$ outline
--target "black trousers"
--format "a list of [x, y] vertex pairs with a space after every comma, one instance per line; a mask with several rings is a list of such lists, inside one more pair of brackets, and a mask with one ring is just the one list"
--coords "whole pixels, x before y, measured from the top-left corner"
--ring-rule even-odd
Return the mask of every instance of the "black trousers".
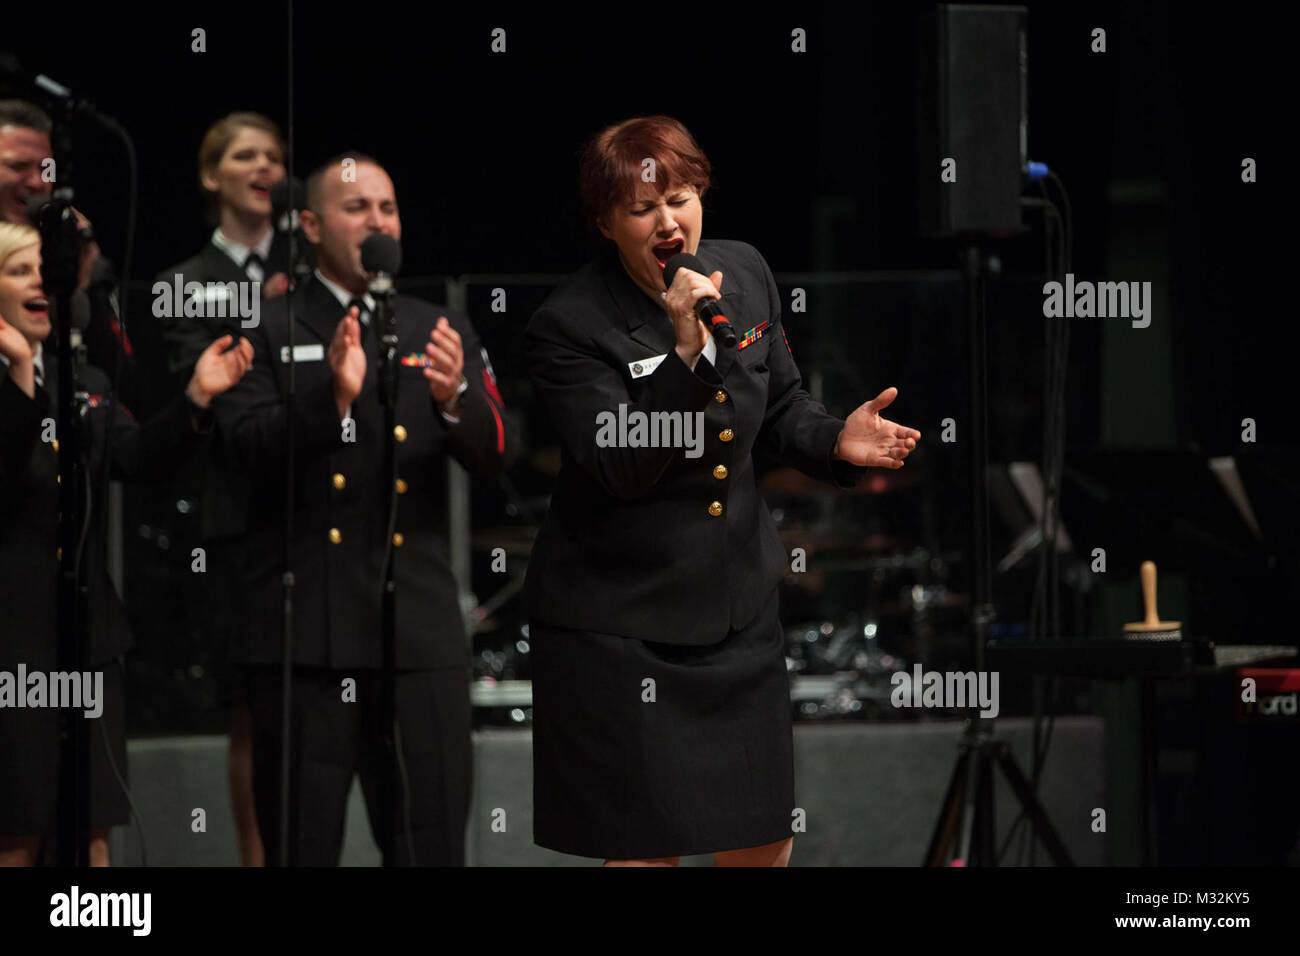
[[[464, 866], [465, 834], [472, 781], [471, 727], [468, 668], [397, 673], [395, 691], [395, 708], [406, 786], [399, 782], [394, 809], [384, 799], [387, 776], [378, 671], [366, 670], [342, 671], [299, 667], [294, 673], [292, 692], [289, 833], [289, 866], [337, 866], [341, 850], [347, 801], [354, 774], [360, 775], [373, 837], [380, 846], [388, 813], [395, 810], [395, 858], [385, 864]], [[254, 797], [268, 867], [279, 864], [279, 797], [282, 696], [279, 666], [247, 668], [248, 698], [253, 721]], [[348, 678], [356, 680], [355, 701], [345, 701], [343, 681]]]

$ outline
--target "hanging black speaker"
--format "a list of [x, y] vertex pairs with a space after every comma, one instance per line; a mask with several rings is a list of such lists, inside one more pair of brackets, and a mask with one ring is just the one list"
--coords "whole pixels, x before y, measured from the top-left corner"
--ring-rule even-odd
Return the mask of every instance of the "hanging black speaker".
[[920, 19], [918, 55], [917, 150], [916, 158], [919, 229], [921, 236], [983, 235], [1004, 236], [1022, 231], [1021, 188], [1027, 157], [1027, 9], [1021, 6], [940, 5]]

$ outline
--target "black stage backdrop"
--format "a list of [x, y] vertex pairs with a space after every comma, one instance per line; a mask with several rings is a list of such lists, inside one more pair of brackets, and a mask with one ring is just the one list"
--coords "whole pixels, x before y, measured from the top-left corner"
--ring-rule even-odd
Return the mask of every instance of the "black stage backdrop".
[[[139, 5], [11, 14], [0, 46], [94, 101], [132, 132], [139, 150], [141, 196], [132, 280], [143, 282], [200, 247], [207, 234], [196, 179], [196, 151], [205, 127], [230, 109], [258, 109], [286, 125], [292, 100], [296, 174], [345, 149], [373, 154], [392, 172], [403, 217], [404, 277], [570, 273], [588, 258], [594, 244], [579, 216], [575, 160], [586, 138], [607, 123], [651, 111], [676, 115], [693, 131], [715, 166], [714, 187], [706, 198], [705, 234], [754, 243], [780, 274], [955, 268], [956, 244], [916, 237], [914, 102], [917, 4], [838, 9], [806, 5], [759, 15], [751, 9], [602, 6], [543, 14], [370, 3], [338, 9], [302, 4], [270, 4], [194, 7]], [[1029, 5], [1029, 153], [1060, 173], [1074, 210], [1074, 272], [1082, 279], [1155, 279], [1168, 322], [1168, 342], [1145, 355], [1096, 320], [1074, 320], [1067, 401], [1071, 452], [1118, 446], [1174, 447], [1221, 455], [1240, 448], [1241, 421], [1256, 419], [1262, 447], [1294, 446], [1296, 430], [1288, 396], [1290, 310], [1287, 224], [1295, 205], [1283, 190], [1287, 40], [1262, 7], [1234, 6], [1231, 16], [1198, 17], [1173, 4], [1033, 4]], [[869, 296], [828, 290], [817, 307], [791, 319], [790, 340], [806, 377], [820, 376], [827, 405], [841, 415], [890, 383], [901, 387], [896, 417], [937, 438], [942, 420], [966, 409], [966, 336], [954, 271], [946, 281], [876, 285]], [[991, 459], [1040, 459], [1043, 321], [1037, 314], [1043, 250], [1041, 219], [1031, 212], [1024, 235], [995, 243], [1007, 280], [990, 298]], [[119, 147], [91, 124], [77, 124], [77, 203], [93, 220], [107, 255], [122, 263], [127, 170]], [[470, 306], [514, 409], [531, 407], [518, 336], [546, 286], [513, 289], [506, 314], [487, 309], [487, 284], [471, 290]], [[966, 547], [966, 467], [963, 446], [927, 442], [911, 463], [937, 477], [939, 546]], [[526, 465], [513, 474], [524, 501], [543, 501], [549, 482]], [[498, 523], [505, 501], [489, 486], [474, 498], [478, 523]], [[147, 295], [137, 292], [129, 315], [145, 352], [152, 337]], [[546, 421], [525, 421], [530, 451], [554, 444]], [[1258, 162], [1258, 183], [1240, 181], [1245, 156]], [[1107, 30], [1107, 52], [1090, 50], [1096, 27]], [[806, 31], [806, 53], [791, 52], [795, 29]], [[192, 49], [201, 28], [206, 52]]]
[[[751, 8], [605, 5], [534, 13], [370, 2], [338, 8], [299, 3], [292, 12], [297, 173], [346, 148], [370, 152], [391, 169], [403, 215], [406, 275], [570, 272], [586, 259], [591, 246], [577, 211], [575, 160], [584, 139], [604, 124], [651, 111], [676, 115], [692, 129], [716, 167], [715, 186], [706, 203], [706, 235], [749, 240], [782, 272], [952, 266], [951, 245], [914, 239], [913, 126], [914, 21], [922, 5], [863, 5], [850, 10], [805, 4], [759, 15]], [[1070, 188], [1076, 219], [1075, 270], [1081, 277], [1102, 275], [1107, 247], [1126, 227], [1108, 219], [1107, 183], [1140, 180], [1164, 190], [1159, 236], [1169, 255], [1172, 308], [1180, 319], [1174, 367], [1179, 441], [1213, 447], [1244, 415], [1282, 406], [1289, 356], [1276, 345], [1290, 324], [1282, 235], [1295, 206], [1284, 189], [1288, 39], [1265, 6], [1241, 5], [1209, 17], [1172, 4], [1031, 4], [1030, 9], [1030, 154], [1058, 171]], [[281, 3], [194, 6], [104, 5], [7, 12], [2, 47], [96, 102], [135, 136], [142, 166], [139, 238], [131, 277], [143, 280], [194, 251], [205, 239], [194, 164], [199, 138], [212, 119], [232, 109], [258, 109], [285, 123], [290, 99], [288, 9]], [[118, 148], [90, 126], [78, 139], [78, 203], [96, 223], [106, 253], [121, 262], [126, 171]], [[1038, 229], [1001, 247], [1008, 271], [1041, 269]], [[1259, 161], [1259, 183], [1243, 186], [1239, 166], [1246, 155]], [[1090, 53], [1090, 30], [1107, 29], [1108, 52]], [[794, 28], [807, 30], [807, 53], [790, 52]], [[191, 52], [195, 28], [206, 30], [206, 53]], [[495, 28], [505, 29], [506, 53], [490, 51]]]
[[[292, 100], [296, 174], [345, 149], [370, 153], [391, 171], [403, 214], [404, 277], [570, 273], [593, 249], [578, 212], [575, 160], [586, 138], [606, 124], [646, 112], [674, 114], [692, 130], [714, 164], [714, 187], [705, 201], [705, 235], [750, 241], [780, 274], [956, 268], [956, 245], [916, 237], [914, 77], [918, 5], [789, 5], [776, 9], [614, 4], [517, 12], [492, 7], [371, 3], [295, 6], [292, 29], [283, 3], [190, 6], [111, 5], [4, 12], [0, 47], [92, 99], [132, 132], [140, 152], [141, 198], [132, 280], [142, 282], [196, 250], [207, 239], [195, 170], [198, 140], [215, 117], [248, 108], [287, 124]], [[1293, 199], [1285, 166], [1294, 42], [1266, 5], [1237, 4], [1205, 14], [1184, 4], [1029, 3], [1029, 153], [1062, 176], [1074, 205], [1074, 271], [1081, 279], [1156, 280], [1169, 341], [1145, 358], [1096, 320], [1074, 322], [1068, 394], [1070, 455], [1135, 446], [1217, 454], [1240, 453], [1242, 419], [1257, 421], [1260, 446], [1294, 453], [1297, 437], [1291, 392]], [[966, 547], [967, 483], [964, 448], [936, 444], [942, 419], [966, 409], [966, 334], [954, 272], [945, 282], [905, 281], [867, 296], [843, 295], [791, 322], [790, 344], [807, 378], [822, 377], [828, 406], [842, 414], [892, 383], [902, 390], [896, 417], [931, 438], [908, 464], [932, 476], [939, 516], [925, 532], [943, 549]], [[996, 243], [1007, 281], [990, 299], [991, 458], [1038, 461], [1041, 451], [1043, 231], [1035, 213], [1024, 236]], [[1294, 628], [1268, 627], [1268, 613], [1243, 626], [1232, 565], [1181, 551], [1182, 598], [1201, 635], [1254, 643], [1296, 642]], [[106, 254], [122, 262], [126, 169], [117, 144], [84, 123], [77, 135], [77, 203], [94, 221]], [[530, 406], [518, 337], [544, 287], [517, 293], [503, 316], [471, 297], [471, 312], [493, 356], [508, 403], [520, 411]], [[476, 525], [499, 524], [505, 504], [499, 487], [475, 489]], [[1085, 623], [1136, 619], [1135, 584]], [[512, 475], [524, 500], [544, 500], [548, 481], [526, 463]], [[1075, 517], [1093, 537], [1135, 526], [1131, 516]], [[165, 626], [138, 620], [141, 653], [169, 645]], [[530, 452], [551, 443], [545, 422], [528, 421]], [[163, 717], [136, 713], [132, 731], [172, 729]], [[131, 318], [147, 339], [147, 296], [137, 294]], [[1106, 29], [1107, 53], [1090, 52], [1091, 31]], [[1258, 163], [1258, 183], [1242, 183], [1242, 160]], [[794, 29], [806, 30], [807, 53], [791, 52]], [[205, 30], [206, 53], [192, 52], [193, 30]], [[890, 507], [871, 518], [892, 534]], [[1008, 601], [1000, 609], [1010, 619], [1028, 609]], [[504, 30], [505, 53], [491, 51], [497, 28]], [[1294, 469], [1279, 478], [1295, 495]]]

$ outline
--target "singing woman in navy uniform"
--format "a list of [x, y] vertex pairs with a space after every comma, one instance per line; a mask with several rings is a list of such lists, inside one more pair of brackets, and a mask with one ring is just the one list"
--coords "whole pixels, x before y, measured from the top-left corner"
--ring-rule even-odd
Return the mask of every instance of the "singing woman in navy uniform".
[[[589, 220], [609, 242], [599, 256], [548, 298], [529, 323], [525, 345], [532, 378], [563, 440], [563, 464], [547, 517], [533, 548], [526, 584], [534, 660], [534, 836], [538, 845], [619, 865], [676, 865], [679, 856], [714, 853], [716, 865], [785, 865], [791, 853], [794, 794], [791, 708], [776, 595], [787, 556], [755, 481], [754, 458], [761, 455], [841, 487], [851, 487], [865, 467], [900, 468], [921, 434], [880, 417], [898, 392], [891, 387], [841, 421], [806, 394], [784, 334], [778, 288], [762, 255], [746, 243], [702, 239], [702, 201], [710, 182], [710, 163], [684, 126], [669, 117], [628, 119], [595, 135], [581, 159], [580, 186]], [[703, 415], [703, 445], [692, 450], [642, 436], [600, 434], [600, 423], [637, 414]], [[716, 341], [693, 310], [700, 299], [718, 300], [740, 338], [734, 350]], [[697, 255], [704, 270], [680, 269], [667, 289], [662, 281], [665, 262], [678, 251]]]
[[[59, 512], [57, 443], [44, 440], [47, 420], [55, 417], [58, 364], [52, 347], [51, 324], [40, 272], [40, 235], [29, 226], [0, 222], [0, 444], [0, 671], [52, 672], [57, 666], [57, 603]], [[89, 475], [98, 476], [105, 454], [115, 480], [163, 478], [191, 451], [209, 425], [211, 400], [239, 380], [254, 355], [246, 338], [233, 348], [229, 335], [211, 343], [198, 358], [185, 389], [152, 419], [138, 424], [122, 405], [107, 402], [110, 380], [100, 368], [85, 366]], [[121, 659], [132, 643], [126, 613], [108, 576], [104, 542], [105, 511], [91, 496], [84, 580], [89, 590], [88, 666], [103, 675], [101, 710], [90, 735], [90, 865], [108, 865], [108, 828], [127, 822], [124, 683]], [[34, 865], [54, 829], [60, 754], [58, 713], [51, 709], [16, 709], [0, 708], [0, 865]]]
[[[183, 603], [191, 610], [190, 625], [215, 683], [218, 706], [229, 711], [228, 784], [241, 861], [245, 866], [261, 866], [264, 860], [253, 795], [251, 720], [241, 672], [233, 661], [242, 658], [244, 590], [240, 576], [250, 490], [249, 482], [226, 463], [215, 433], [197, 449], [175, 480], [173, 497], [198, 499], [198, 530], [207, 560], [207, 571]], [[252, 285], [270, 299], [287, 292], [290, 267], [287, 234], [273, 228], [270, 189], [286, 175], [284, 138], [277, 124], [260, 113], [243, 111], [226, 114], [207, 128], [198, 151], [197, 177], [214, 230], [197, 254], [161, 272], [156, 279], [169, 285], [195, 282], [224, 293], [232, 282]], [[242, 320], [215, 317], [235, 315], [233, 308], [213, 309], [202, 315], [174, 315], [162, 319], [162, 337], [167, 347], [168, 376], [173, 391], [182, 390], [204, 348]]]

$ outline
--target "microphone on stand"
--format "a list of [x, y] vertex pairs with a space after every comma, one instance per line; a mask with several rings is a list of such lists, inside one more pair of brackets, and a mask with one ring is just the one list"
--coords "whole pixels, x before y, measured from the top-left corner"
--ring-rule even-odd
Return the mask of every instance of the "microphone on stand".
[[293, 260], [291, 264], [291, 280], [294, 288], [301, 284], [314, 268], [311, 253], [312, 249], [301, 228], [298, 213], [305, 208], [305, 188], [303, 182], [296, 177], [287, 176], [272, 185], [270, 191], [270, 199], [272, 207], [272, 226], [278, 234], [290, 236], [293, 250]]
[[[710, 329], [714, 336], [723, 347], [735, 347], [737, 340], [736, 332], [717, 301], [707, 298], [701, 298], [695, 303], [694, 310], [697, 315]], [[665, 287], [671, 286], [673, 280], [679, 269], [685, 268], [707, 276], [706, 266], [695, 256], [685, 252], [672, 255], [664, 265], [663, 279]]]
[[[396, 239], [384, 233], [374, 233], [366, 238], [361, 245], [361, 262], [363, 270], [369, 275], [368, 291], [375, 299], [391, 309], [391, 298], [395, 293], [393, 282], [395, 276], [400, 271], [402, 255], [400, 245]], [[394, 324], [393, 333], [397, 330]]]
[[400, 270], [402, 257], [400, 244], [393, 237], [383, 233], [373, 233], [361, 243], [361, 262], [363, 270], [369, 275], [368, 290], [376, 303], [373, 325], [376, 333], [380, 335], [381, 346], [378, 372], [382, 398], [389, 402], [395, 402], [397, 331], [397, 325], [393, 301], [395, 294], [393, 279]]
[[7, 51], [0, 54], [0, 80], [17, 81], [19, 85], [25, 85], [34, 93], [61, 107], [77, 109], [88, 105], [82, 98], [75, 96], [69, 88], [47, 76], [42, 74], [33, 74], [24, 69], [17, 57]]
[[[399, 377], [397, 324], [393, 300], [395, 293], [392, 280], [401, 268], [401, 248], [397, 240], [385, 233], [373, 233], [362, 242], [360, 250], [362, 268], [368, 275], [368, 290], [376, 304], [373, 323], [381, 338], [377, 372], [380, 400], [384, 414], [384, 450], [387, 523], [384, 545], [381, 628], [381, 677], [380, 708], [388, 760], [383, 799], [389, 810], [380, 836], [385, 862], [393, 859], [396, 843], [396, 811], [399, 793], [403, 796], [402, 805], [409, 805], [410, 796], [401, 762], [400, 729], [397, 724], [395, 699], [397, 583], [395, 573], [396, 552], [394, 546], [398, 507], [395, 483], [397, 476], [397, 449], [395, 430]], [[414, 848], [408, 831], [408, 851], [414, 863]]]

